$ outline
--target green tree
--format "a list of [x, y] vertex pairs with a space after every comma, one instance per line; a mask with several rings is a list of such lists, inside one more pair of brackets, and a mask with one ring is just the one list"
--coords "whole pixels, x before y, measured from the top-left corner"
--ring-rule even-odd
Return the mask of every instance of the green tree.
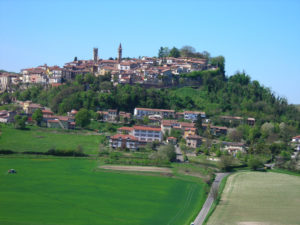
[[40, 126], [43, 119], [43, 114], [41, 109], [37, 109], [32, 115], [32, 119], [35, 121], [38, 126]]
[[195, 55], [196, 51], [194, 47], [190, 46], [184, 46], [180, 49], [180, 53], [182, 57], [193, 57]]
[[170, 50], [169, 57], [173, 57], [176, 58], [180, 57], [180, 51], [175, 47], [174, 47]]
[[25, 129], [26, 127], [27, 116], [16, 115], [14, 118], [14, 125], [16, 129]]
[[251, 157], [248, 161], [247, 165], [253, 170], [256, 170], [262, 167], [263, 167], [263, 163], [260, 158], [259, 159], [256, 155], [256, 157]]
[[195, 123], [195, 126], [197, 129], [198, 134], [201, 135], [203, 133], [202, 126], [202, 119], [201, 114], [198, 114], [197, 119]]
[[233, 156], [229, 155], [222, 155], [219, 162], [219, 168], [223, 171], [230, 171], [232, 168], [234, 164], [234, 160]]
[[75, 117], [76, 125], [83, 128], [88, 126], [90, 123], [91, 116], [88, 110], [84, 108], [83, 108], [79, 110]]
[[168, 47], [160, 47], [158, 54], [158, 57], [161, 58], [167, 57], [169, 55], [170, 51]]
[[219, 57], [215, 57], [211, 58], [211, 65], [216, 66], [219, 68], [220, 68], [220, 70], [224, 77], [225, 75], [225, 58], [222, 56], [217, 56]]

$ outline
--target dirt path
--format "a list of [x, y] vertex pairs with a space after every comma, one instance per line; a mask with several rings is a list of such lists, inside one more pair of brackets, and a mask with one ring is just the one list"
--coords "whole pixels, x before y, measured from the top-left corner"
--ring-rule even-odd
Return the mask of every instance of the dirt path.
[[157, 167], [139, 166], [123, 166], [107, 165], [104, 165], [99, 167], [99, 168], [104, 169], [116, 170], [123, 171], [130, 171], [147, 172], [159, 172], [168, 173], [172, 173], [172, 170], [169, 168]]
[[201, 210], [196, 218], [194, 222], [195, 225], [202, 225], [209, 211], [214, 200], [212, 192], [213, 188], [219, 188], [220, 183], [224, 177], [228, 175], [230, 173], [218, 173], [217, 172], [216, 177], [212, 185], [211, 190]]

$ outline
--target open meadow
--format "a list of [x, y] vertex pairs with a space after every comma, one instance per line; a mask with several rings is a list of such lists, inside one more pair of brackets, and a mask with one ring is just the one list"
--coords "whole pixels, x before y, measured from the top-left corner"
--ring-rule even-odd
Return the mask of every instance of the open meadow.
[[240, 172], [229, 176], [219, 204], [209, 219], [207, 224], [212, 225], [228, 224], [229, 225], [265, 225], [269, 224], [280, 225], [292, 225], [300, 223], [300, 216], [299, 212], [300, 204], [300, 177], [286, 174], [269, 172]]
[[99, 135], [95, 135], [87, 134], [76, 131], [69, 131], [35, 127], [36, 126], [32, 126], [27, 130], [20, 130], [16, 129], [11, 126], [2, 126], [1, 130], [0, 143], [0, 150], [11, 150], [15, 152], [33, 151], [36, 152], [45, 152], [52, 148], [63, 150], [75, 150], [79, 146], [83, 147], [83, 152], [87, 154], [97, 154], [99, 149], [99, 145], [105, 138], [105, 136]]
[[[0, 225], [9, 225], [65, 224], [72, 225], [88, 224], [95, 225], [99, 224], [108, 225], [152, 225], [156, 224], [163, 225], [187, 225], [195, 218], [206, 198], [206, 186], [199, 178], [183, 177], [178, 178], [159, 173], [151, 173], [139, 174], [98, 169], [99, 161], [85, 158], [65, 158], [38, 156], [27, 156], [23, 158], [5, 157], [0, 159]], [[18, 174], [8, 174], [7, 170], [12, 168], [16, 170]]]

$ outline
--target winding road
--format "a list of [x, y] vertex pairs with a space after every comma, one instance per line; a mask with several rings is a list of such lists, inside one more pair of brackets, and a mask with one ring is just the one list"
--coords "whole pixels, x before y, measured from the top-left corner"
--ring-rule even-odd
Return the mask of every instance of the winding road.
[[201, 210], [196, 218], [194, 222], [194, 225], [202, 225], [211, 207], [214, 200], [214, 198], [212, 192], [213, 189], [216, 188], [218, 189], [220, 184], [220, 183], [224, 177], [228, 175], [230, 173], [218, 173], [217, 172], [216, 177], [213, 183], [209, 194]]

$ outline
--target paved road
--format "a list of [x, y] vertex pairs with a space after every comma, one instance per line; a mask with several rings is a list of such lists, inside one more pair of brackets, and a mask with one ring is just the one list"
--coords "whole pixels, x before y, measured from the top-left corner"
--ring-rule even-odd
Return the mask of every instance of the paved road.
[[179, 146], [175, 145], [176, 159], [176, 160], [180, 162], [184, 162], [184, 158], [181, 150]]
[[195, 225], [202, 225], [209, 211], [214, 200], [212, 193], [213, 188], [219, 188], [220, 183], [225, 176], [229, 174], [230, 173], [217, 173], [214, 182], [213, 182], [211, 190], [201, 210], [196, 218], [194, 222]]

